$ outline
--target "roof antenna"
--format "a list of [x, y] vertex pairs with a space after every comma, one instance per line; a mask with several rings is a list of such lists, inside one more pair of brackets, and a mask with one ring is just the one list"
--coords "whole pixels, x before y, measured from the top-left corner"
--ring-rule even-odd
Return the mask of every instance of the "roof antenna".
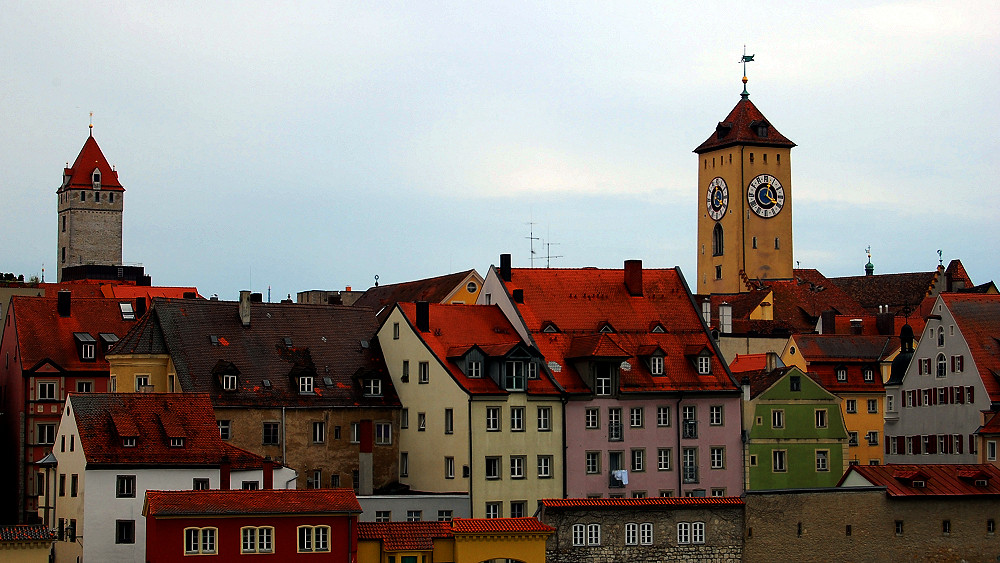
[[90, 132], [90, 137], [93, 137], [93, 111], [89, 112], [90, 118], [89, 128]]
[[744, 53], [739, 62], [743, 64], [743, 76], [742, 81], [744, 85], [744, 89], [741, 94], [741, 98], [746, 99], [750, 96], [746, 88], [746, 85], [748, 81], [746, 74], [746, 62], [754, 62], [754, 54], [748, 55], [746, 53], [746, 47], [744, 44]]
[[538, 237], [534, 237], [533, 232], [533, 228], [534, 222], [528, 222], [529, 228], [529, 237], [525, 237], [529, 239], [530, 253], [529, 263], [531, 268], [535, 267], [534, 266], [535, 255], [536, 253], [533, 246], [535, 241], [541, 239]]

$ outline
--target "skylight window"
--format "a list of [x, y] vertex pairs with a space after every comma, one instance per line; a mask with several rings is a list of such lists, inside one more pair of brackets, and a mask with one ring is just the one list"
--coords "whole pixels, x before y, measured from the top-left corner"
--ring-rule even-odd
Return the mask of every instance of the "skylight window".
[[132, 303], [119, 303], [122, 319], [128, 321], [134, 321], [136, 318]]

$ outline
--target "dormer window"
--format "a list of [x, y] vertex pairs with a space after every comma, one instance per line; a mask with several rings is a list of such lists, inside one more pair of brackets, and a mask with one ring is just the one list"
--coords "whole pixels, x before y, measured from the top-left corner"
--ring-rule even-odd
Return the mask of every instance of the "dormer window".
[[523, 361], [514, 360], [510, 360], [505, 363], [504, 388], [509, 391], [523, 391], [525, 388], [525, 370]]
[[838, 382], [847, 382], [847, 370], [845, 366], [840, 366], [836, 368], [836, 378]]
[[102, 344], [105, 352], [112, 350], [119, 339], [115, 334], [111, 333], [99, 333], [99, 337]]
[[237, 374], [224, 374], [222, 377], [223, 389], [227, 391], [232, 391], [236, 390], [237, 386]]
[[874, 381], [874, 369], [870, 367], [864, 369], [864, 381], [869, 383]]
[[706, 375], [711, 373], [711, 359], [709, 355], [704, 354], [697, 357], [697, 371], [699, 375]]
[[468, 371], [467, 376], [471, 378], [482, 378], [482, 361], [468, 361]]
[[95, 168], [92, 174], [92, 183], [93, 189], [97, 190], [101, 190], [101, 174], [100, 170]]
[[170, 447], [175, 448], [183, 448], [185, 441], [184, 437], [170, 437]]
[[659, 355], [655, 355], [650, 357], [650, 370], [652, 375], [657, 376], [662, 376], [664, 373], [664, 357]]
[[529, 361], [527, 365], [528, 376], [528, 380], [539, 379], [539, 367], [537, 363], [533, 361]]
[[609, 323], [603, 323], [599, 329], [599, 333], [614, 333], [615, 331], [614, 327]]
[[662, 324], [658, 323], [656, 323], [651, 330], [651, 332], [655, 334], [664, 333], [666, 332], [665, 329]]
[[137, 438], [133, 436], [134, 437], [122, 437], [122, 443], [123, 447], [130, 447], [128, 448], [136, 447], [137, 442]]
[[760, 137], [768, 137], [769, 128], [767, 124], [763, 123], [764, 124], [759, 124], [755, 126], [755, 134]]
[[988, 487], [988, 479], [979, 479], [975, 480], [975, 486], [980, 487], [984, 487], [982, 488]]
[[558, 327], [554, 323], [550, 322], [545, 322], [542, 327], [542, 333], [558, 333], [559, 331]]
[[84, 361], [93, 361], [96, 357], [96, 339], [88, 333], [83, 332], [74, 333], [74, 337], [77, 343], [80, 356], [80, 359]]
[[308, 375], [303, 375], [298, 378], [299, 388], [299, 392], [303, 394], [314, 393], [314, 384], [313, 377]]
[[126, 321], [134, 321], [136, 318], [132, 303], [119, 303], [122, 319]]
[[922, 480], [913, 480], [912, 483], [912, 487], [917, 488], [925, 488], [926, 486], [926, 481]]
[[364, 395], [377, 397], [382, 395], [382, 384], [381, 379], [371, 378], [363, 380], [363, 385]]

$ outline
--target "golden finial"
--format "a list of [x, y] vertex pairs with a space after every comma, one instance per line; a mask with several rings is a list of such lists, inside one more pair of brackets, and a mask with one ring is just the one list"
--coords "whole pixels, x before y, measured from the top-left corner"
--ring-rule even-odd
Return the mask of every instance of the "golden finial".
[[89, 128], [90, 130], [90, 135], [92, 138], [93, 126], [93, 111], [89, 112], [90, 118]]

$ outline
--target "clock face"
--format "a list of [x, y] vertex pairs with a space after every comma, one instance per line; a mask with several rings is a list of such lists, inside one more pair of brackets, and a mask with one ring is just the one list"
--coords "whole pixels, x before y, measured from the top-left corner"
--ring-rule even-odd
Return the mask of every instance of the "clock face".
[[714, 220], [718, 221], [724, 216], [728, 206], [728, 188], [726, 182], [720, 177], [716, 177], [710, 182], [707, 192], [707, 203], [708, 215]]
[[755, 177], [749, 184], [747, 190], [747, 199], [750, 206], [757, 215], [763, 218], [775, 217], [781, 210], [784, 204], [785, 197], [783, 188], [776, 178], [767, 174], [762, 174]]

